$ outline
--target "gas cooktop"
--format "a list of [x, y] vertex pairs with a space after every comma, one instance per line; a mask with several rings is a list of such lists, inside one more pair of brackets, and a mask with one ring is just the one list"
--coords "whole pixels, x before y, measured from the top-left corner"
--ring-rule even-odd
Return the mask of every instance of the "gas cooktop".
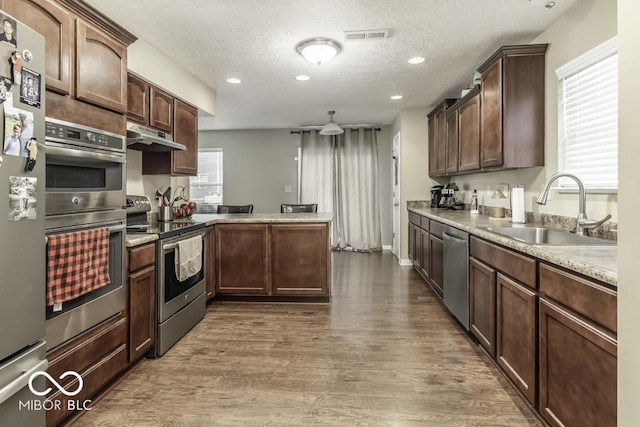
[[151, 204], [149, 200], [146, 196], [139, 196], [127, 195], [126, 198], [127, 205], [126, 209], [127, 217], [127, 225], [126, 229], [128, 233], [158, 234], [161, 239], [181, 234], [189, 231], [193, 231], [205, 227], [205, 223], [186, 218], [182, 218], [177, 220], [166, 222], [155, 221], [150, 223], [147, 219], [147, 213], [151, 211]]

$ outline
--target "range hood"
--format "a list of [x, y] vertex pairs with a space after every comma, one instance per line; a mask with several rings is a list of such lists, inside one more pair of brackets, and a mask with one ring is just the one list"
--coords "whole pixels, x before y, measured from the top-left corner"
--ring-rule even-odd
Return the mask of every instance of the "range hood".
[[127, 148], [142, 151], [177, 151], [186, 150], [186, 146], [173, 141], [172, 135], [164, 132], [160, 131], [135, 123], [127, 121]]

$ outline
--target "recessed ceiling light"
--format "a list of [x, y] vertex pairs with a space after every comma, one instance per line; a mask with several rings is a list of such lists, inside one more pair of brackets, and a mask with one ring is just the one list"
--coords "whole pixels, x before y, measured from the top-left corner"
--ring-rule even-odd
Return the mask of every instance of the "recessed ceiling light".
[[236, 78], [229, 78], [225, 81], [229, 82], [227, 83], [238, 84], [242, 82], [240, 79]]
[[420, 64], [426, 61], [424, 57], [414, 57], [410, 59], [409, 58], [408, 63], [413, 65]]
[[294, 78], [298, 81], [306, 81], [310, 80], [310, 77], [306, 75], [299, 75]]
[[403, 98], [403, 96], [401, 95], [394, 95], [390, 97], [390, 99], [395, 100], [399, 100]]

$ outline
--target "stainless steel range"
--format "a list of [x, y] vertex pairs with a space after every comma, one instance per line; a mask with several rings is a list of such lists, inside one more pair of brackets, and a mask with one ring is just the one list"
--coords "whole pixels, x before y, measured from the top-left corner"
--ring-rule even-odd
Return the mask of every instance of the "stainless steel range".
[[[204, 317], [206, 304], [205, 289], [206, 253], [205, 248], [205, 224], [188, 219], [175, 220], [169, 222], [147, 221], [147, 213], [151, 211], [151, 203], [146, 196], [133, 196], [127, 195], [127, 233], [157, 234], [159, 238], [156, 243], [156, 345], [149, 355], [153, 357], [161, 356]], [[178, 278], [176, 262], [176, 256], [180, 242], [185, 242], [195, 237], [201, 238], [201, 268], [187, 277]]]

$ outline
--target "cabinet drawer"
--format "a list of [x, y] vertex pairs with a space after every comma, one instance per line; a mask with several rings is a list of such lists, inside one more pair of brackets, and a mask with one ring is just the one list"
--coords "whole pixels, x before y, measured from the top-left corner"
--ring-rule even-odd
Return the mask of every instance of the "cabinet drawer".
[[430, 228], [429, 230], [431, 234], [441, 239], [443, 239], [443, 232], [444, 227], [441, 223], [431, 220], [430, 223]]
[[133, 272], [147, 266], [155, 264], [155, 244], [149, 244], [141, 246], [135, 247], [129, 249], [129, 272]]
[[[90, 409], [91, 402], [87, 402], [100, 390], [106, 385], [118, 374], [126, 368], [127, 364], [127, 356], [126, 345], [123, 344], [92, 365], [85, 371], [77, 371], [81, 376], [83, 380], [83, 386], [79, 394], [72, 397], [64, 396], [60, 390], [48, 397], [51, 401], [61, 401], [61, 410], [53, 410], [47, 411], [47, 426], [54, 425], [68, 416], [72, 415], [73, 411], [67, 409], [69, 405], [68, 401], [75, 401], [77, 405], [88, 404]], [[79, 384], [73, 384], [78, 381], [72, 376], [73, 381], [66, 388], [69, 390], [76, 390]]]
[[561, 270], [546, 264], [540, 264], [539, 270], [540, 276], [540, 293], [570, 308], [614, 332], [617, 332], [617, 292], [590, 280]]
[[500, 271], [512, 277], [533, 289], [536, 289], [536, 263], [535, 259], [520, 254], [471, 236], [471, 255], [485, 262]]
[[[115, 348], [125, 344], [127, 335], [126, 322], [126, 318], [122, 317], [108, 322], [105, 325], [96, 327], [93, 331], [74, 340], [68, 345], [48, 356], [50, 362], [47, 372], [54, 378], [58, 379], [65, 371], [72, 370], [78, 372], [83, 371], [110, 352]], [[68, 377], [59, 382], [62, 386], [71, 381], [74, 377]]]
[[409, 212], [409, 222], [412, 223], [417, 226], [420, 226], [421, 218], [421, 216], [416, 213], [412, 212]]
[[420, 226], [423, 230], [428, 231], [430, 230], [430, 222], [429, 218], [420, 216]]

